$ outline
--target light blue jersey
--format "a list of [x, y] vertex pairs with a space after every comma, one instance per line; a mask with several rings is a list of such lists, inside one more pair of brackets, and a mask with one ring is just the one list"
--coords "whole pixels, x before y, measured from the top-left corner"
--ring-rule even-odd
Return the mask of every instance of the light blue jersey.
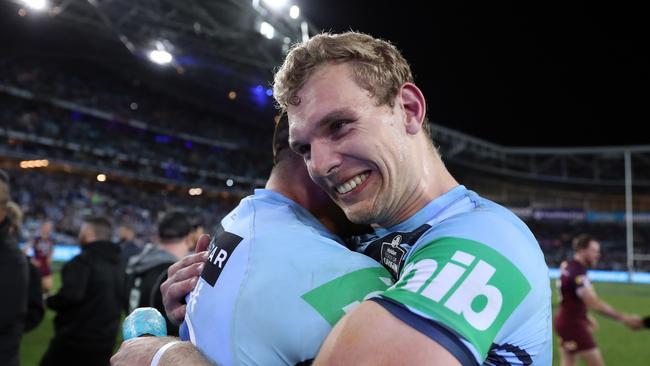
[[256, 190], [254, 195], [243, 199], [238, 207], [222, 220], [222, 228], [215, 236], [210, 248], [210, 255], [197, 286], [188, 298], [187, 312], [180, 336], [190, 340], [210, 359], [219, 365], [292, 365], [315, 358], [322, 343], [334, 324], [347, 312], [362, 301], [380, 293], [393, 283], [390, 274], [374, 260], [345, 248], [337, 237], [332, 234], [306, 210], [281, 194], [268, 190]]
[[526, 225], [507, 209], [478, 195], [462, 186], [458, 186], [430, 203], [406, 221], [393, 227], [376, 231], [379, 238], [365, 244], [360, 250], [379, 261], [399, 280], [378, 298], [372, 299], [409, 325], [433, 339], [452, 353], [463, 365], [552, 365], [551, 296], [548, 269], [538, 243]]

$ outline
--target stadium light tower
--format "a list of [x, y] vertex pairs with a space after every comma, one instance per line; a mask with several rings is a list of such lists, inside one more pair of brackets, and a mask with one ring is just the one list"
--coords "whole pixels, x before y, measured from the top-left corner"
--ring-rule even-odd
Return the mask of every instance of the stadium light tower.
[[46, 0], [23, 0], [24, 4], [31, 9], [38, 11], [42, 11], [46, 9], [48, 4]]

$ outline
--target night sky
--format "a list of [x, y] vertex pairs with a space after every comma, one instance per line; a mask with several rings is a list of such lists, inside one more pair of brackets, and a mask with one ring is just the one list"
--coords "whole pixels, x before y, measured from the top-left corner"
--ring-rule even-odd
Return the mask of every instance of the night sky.
[[400, 48], [411, 64], [417, 83], [423, 90], [428, 102], [430, 120], [436, 123], [507, 146], [585, 146], [650, 144], [650, 134], [642, 133], [649, 121], [649, 81], [648, 22], [639, 8], [632, 8], [620, 3], [610, 3], [606, 6], [587, 2], [564, 2], [560, 4], [519, 2], [511, 3], [481, 2], [473, 5], [462, 1], [446, 2], [426, 2], [430, 10], [425, 10], [425, 2], [405, 1], [303, 1], [299, 3], [303, 13], [320, 29], [333, 31], [358, 30], [390, 40]]

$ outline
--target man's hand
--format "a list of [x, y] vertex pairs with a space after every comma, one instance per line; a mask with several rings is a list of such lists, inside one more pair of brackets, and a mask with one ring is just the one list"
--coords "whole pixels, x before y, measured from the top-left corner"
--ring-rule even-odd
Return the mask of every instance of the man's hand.
[[643, 328], [644, 327], [644, 323], [642, 318], [638, 315], [634, 314], [623, 314], [621, 320], [625, 325], [634, 330], [638, 330]]
[[186, 305], [184, 300], [186, 295], [193, 290], [203, 269], [204, 262], [207, 258], [208, 254], [206, 250], [210, 242], [210, 235], [203, 235], [197, 240], [196, 253], [189, 255], [172, 265], [168, 269], [168, 277], [166, 281], [161, 284], [161, 291], [163, 298], [163, 303], [167, 317], [173, 323], [179, 324], [184, 320], [186, 309]]
[[156, 337], [151, 336], [147, 337], [140, 337], [131, 339], [123, 342], [116, 354], [112, 356], [110, 360], [111, 366], [124, 366], [141, 365], [145, 366], [150, 364], [157, 350], [167, 343], [177, 340], [177, 338], [169, 337]]

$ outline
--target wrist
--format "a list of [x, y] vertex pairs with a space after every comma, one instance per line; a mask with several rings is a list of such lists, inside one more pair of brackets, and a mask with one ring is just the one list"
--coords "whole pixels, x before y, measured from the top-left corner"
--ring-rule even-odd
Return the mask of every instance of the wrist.
[[183, 342], [179, 340], [175, 340], [165, 344], [157, 350], [153, 357], [151, 361], [150, 366], [158, 366], [159, 363], [165, 353], [171, 348], [179, 343]]

